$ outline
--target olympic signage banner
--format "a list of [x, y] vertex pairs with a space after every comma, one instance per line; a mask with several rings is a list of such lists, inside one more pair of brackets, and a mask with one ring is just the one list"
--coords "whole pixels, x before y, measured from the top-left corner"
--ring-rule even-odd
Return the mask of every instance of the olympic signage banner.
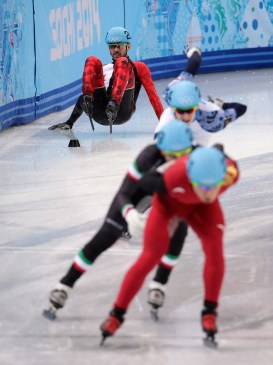
[[35, 61], [33, 29], [33, 17], [32, 4], [30, 1], [18, 0], [1, 0], [0, 5], [0, 93], [0, 106], [33, 96], [35, 95], [34, 70]]
[[81, 78], [85, 60], [90, 54], [99, 57], [103, 63], [112, 62], [105, 41], [105, 35], [112, 26], [125, 26], [131, 33], [133, 40], [129, 56], [135, 60], [143, 60], [149, 65], [154, 79], [176, 76], [186, 63], [185, 50], [193, 46], [199, 46], [202, 51], [202, 65], [199, 72], [209, 72], [268, 67], [273, 67], [273, 0], [141, 0], [137, 1], [127, 0], [0, 0], [0, 130], [14, 124], [26, 123], [51, 112], [61, 110], [73, 104], [81, 92]]
[[93, 55], [99, 57], [103, 63], [107, 63], [111, 62], [108, 49], [105, 43], [105, 36], [110, 27], [119, 25], [123, 26], [124, 22], [123, 0], [114, 0], [115, 7], [112, 0], [76, 0], [72, 1], [62, 0], [56, 0], [46, 1], [40, 0], [35, 2], [36, 55], [37, 59], [37, 88], [38, 94], [61, 87], [81, 78], [85, 60], [88, 56]]

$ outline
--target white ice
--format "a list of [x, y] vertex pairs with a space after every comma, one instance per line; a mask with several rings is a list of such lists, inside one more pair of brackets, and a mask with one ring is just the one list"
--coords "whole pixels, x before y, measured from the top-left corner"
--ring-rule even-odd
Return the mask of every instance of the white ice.
[[[141, 250], [140, 243], [133, 241], [120, 241], [100, 257], [88, 273], [81, 278], [72, 292], [65, 308], [59, 312], [57, 321], [51, 322], [42, 317], [41, 312], [47, 305], [49, 291], [65, 273], [78, 250], [88, 241], [99, 227], [128, 166], [139, 151], [151, 141], [157, 120], [146, 95], [142, 89], [137, 106], [137, 111], [131, 121], [121, 126], [115, 126], [111, 138], [108, 128], [96, 125], [93, 133], [87, 117], [82, 116], [73, 129], [74, 137], [80, 140], [81, 148], [69, 148], [68, 144], [73, 135], [67, 132], [47, 130], [50, 125], [65, 121], [70, 114], [72, 107], [62, 112], [52, 114], [27, 125], [11, 128], [0, 133], [1, 200], [0, 277], [0, 365], [90, 365], [145, 365], [214, 365], [244, 365], [255, 364], [272, 365], [273, 361], [273, 196], [272, 192], [273, 168], [273, 130], [272, 111], [273, 89], [273, 69], [254, 71], [245, 71], [196, 76], [196, 83], [200, 86], [203, 96], [210, 95], [220, 97], [227, 101], [238, 101], [248, 105], [247, 113], [220, 133], [213, 135], [212, 141], [224, 142], [227, 153], [238, 160], [241, 171], [241, 181], [222, 197], [227, 223], [225, 244], [226, 260], [226, 274], [219, 307], [219, 348], [215, 350], [204, 347], [202, 343], [203, 334], [199, 323], [203, 292], [202, 273], [203, 256], [198, 239], [190, 232], [180, 262], [172, 274], [168, 287], [166, 302], [160, 313], [160, 322], [151, 321], [146, 300], [148, 279], [141, 291], [130, 307], [124, 324], [113, 338], [109, 338], [103, 347], [99, 347], [100, 337], [99, 326], [110, 310], [124, 274]], [[155, 81], [160, 95], [169, 80]]]

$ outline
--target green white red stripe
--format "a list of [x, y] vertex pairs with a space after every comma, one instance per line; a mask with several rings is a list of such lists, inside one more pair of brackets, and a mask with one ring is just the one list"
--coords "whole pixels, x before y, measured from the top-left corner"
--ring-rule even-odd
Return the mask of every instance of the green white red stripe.
[[170, 269], [174, 268], [177, 263], [179, 258], [178, 256], [174, 256], [169, 254], [165, 255], [161, 258], [161, 259], [160, 263], [165, 267], [169, 269]]
[[123, 206], [122, 211], [122, 215], [125, 220], [126, 218], [126, 217], [129, 211], [135, 207], [131, 204], [127, 204]]
[[143, 176], [143, 173], [140, 172], [136, 164], [136, 162], [135, 162], [131, 165], [130, 166], [128, 170], [128, 174], [131, 179], [135, 181], [139, 181]]
[[92, 263], [92, 262], [87, 259], [82, 251], [80, 251], [78, 255], [74, 258], [73, 265], [77, 270], [81, 272], [85, 272], [91, 267]]

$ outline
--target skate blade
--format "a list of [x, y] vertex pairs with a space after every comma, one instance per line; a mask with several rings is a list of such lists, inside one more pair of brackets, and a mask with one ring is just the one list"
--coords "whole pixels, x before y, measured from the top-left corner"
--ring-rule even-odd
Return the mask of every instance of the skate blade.
[[215, 349], [218, 347], [218, 343], [215, 339], [214, 336], [208, 336], [204, 338], [203, 341], [204, 345], [207, 347]]
[[105, 341], [108, 336], [103, 336], [100, 343], [100, 346], [103, 346]]
[[154, 308], [153, 307], [150, 311], [151, 318], [156, 322], [159, 321], [158, 310]]
[[42, 314], [43, 314], [44, 317], [52, 321], [54, 321], [56, 318], [56, 310], [55, 310], [51, 308], [47, 309], [44, 309]]

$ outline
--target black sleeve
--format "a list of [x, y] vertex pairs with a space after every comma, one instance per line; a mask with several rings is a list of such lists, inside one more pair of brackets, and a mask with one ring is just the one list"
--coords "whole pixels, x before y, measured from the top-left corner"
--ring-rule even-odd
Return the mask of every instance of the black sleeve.
[[156, 171], [153, 171], [146, 173], [140, 181], [139, 184], [140, 188], [146, 191], [147, 193], [152, 194], [156, 192], [161, 193], [167, 193], [167, 190], [164, 181], [164, 179], [162, 174]]
[[[135, 205], [137, 202], [136, 200], [143, 196], [143, 193], [139, 194], [137, 190], [142, 189], [140, 183], [147, 172], [153, 171], [159, 166], [165, 162], [164, 159], [155, 145], [149, 145], [138, 155], [133, 165], [135, 170], [138, 171], [139, 175], [138, 178], [132, 177], [129, 172], [125, 177], [115, 198], [115, 204], [117, 208], [121, 211], [123, 207], [127, 204], [131, 204]], [[140, 175], [141, 177], [139, 180]]]

